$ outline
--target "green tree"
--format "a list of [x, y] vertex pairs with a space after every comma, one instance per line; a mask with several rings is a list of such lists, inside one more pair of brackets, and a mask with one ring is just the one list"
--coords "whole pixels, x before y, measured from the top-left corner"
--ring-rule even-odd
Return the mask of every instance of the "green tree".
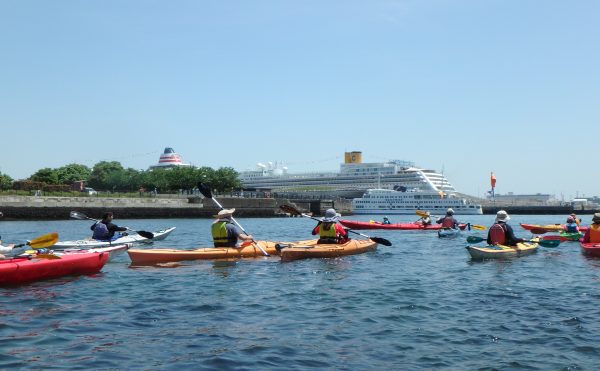
[[31, 176], [30, 176], [29, 180], [49, 184], [59, 184], [59, 180], [58, 173], [56, 170], [49, 168], [44, 168], [39, 170]]
[[115, 161], [107, 162], [108, 161], [103, 161], [94, 165], [91, 173], [89, 178], [88, 185], [97, 189], [112, 190], [114, 185], [109, 180], [115, 178], [114, 172], [119, 172], [124, 170], [123, 166], [119, 162]]
[[13, 179], [10, 176], [0, 173], [0, 189], [3, 190], [7, 190], [12, 188]]
[[69, 185], [76, 181], [86, 180], [87, 181], [90, 177], [91, 173], [91, 169], [87, 166], [73, 163], [64, 166], [57, 169], [56, 170], [58, 178], [58, 182], [63, 184], [67, 184]]

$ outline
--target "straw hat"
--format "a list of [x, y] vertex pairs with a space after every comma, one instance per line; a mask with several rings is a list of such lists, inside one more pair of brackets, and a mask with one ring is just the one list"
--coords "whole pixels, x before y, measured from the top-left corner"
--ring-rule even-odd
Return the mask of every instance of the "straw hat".
[[334, 210], [336, 209], [330, 208], [332, 209], [327, 209], [325, 213], [325, 217], [321, 220], [324, 222], [336, 222], [339, 218], [341, 215]]
[[213, 217], [218, 218], [228, 218], [232, 216], [235, 211], [235, 208], [231, 208], [233, 209], [224, 209], [219, 211], [218, 214], [213, 216]]
[[510, 220], [510, 218], [507, 212], [503, 210], [501, 210], [497, 212], [497, 215], [495, 221], [498, 222], [502, 221], [505, 222], [509, 220]]

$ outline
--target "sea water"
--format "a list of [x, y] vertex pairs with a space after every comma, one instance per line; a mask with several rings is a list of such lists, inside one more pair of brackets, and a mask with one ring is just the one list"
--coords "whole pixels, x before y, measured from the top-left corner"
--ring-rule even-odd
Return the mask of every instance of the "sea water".
[[[163, 267], [131, 267], [127, 253], [116, 256], [99, 274], [49, 280], [20, 286], [0, 288], [0, 369], [28, 368], [131, 369], [258, 369], [303, 370], [316, 368], [341, 370], [420, 369], [597, 369], [600, 364], [600, 261], [582, 256], [578, 243], [564, 242], [557, 249], [540, 248], [537, 254], [503, 261], [472, 262], [465, 248], [467, 235], [485, 236], [485, 232], [471, 230], [454, 239], [440, 239], [432, 231], [387, 231], [371, 230], [359, 232], [392, 241], [393, 247], [379, 246], [375, 252], [333, 259], [312, 259], [283, 263], [276, 257], [223, 261], [190, 261]], [[116, 220], [117, 224], [148, 232], [174, 226], [178, 227], [167, 239], [142, 248], [170, 248], [185, 249], [210, 246], [210, 219], [186, 219]], [[0, 230], [4, 242], [18, 243], [55, 230], [63, 241], [89, 236], [89, 221], [1, 221]], [[258, 240], [290, 241], [308, 239], [315, 221], [301, 218], [239, 219], [240, 224]], [[563, 222], [564, 216], [512, 216], [510, 223], [519, 237], [532, 236], [520, 227], [518, 223], [547, 224]], [[489, 226], [494, 216], [459, 216], [458, 220]], [[389, 216], [392, 223], [414, 221], [416, 216]], [[355, 216], [356, 221], [382, 218], [374, 216]]]

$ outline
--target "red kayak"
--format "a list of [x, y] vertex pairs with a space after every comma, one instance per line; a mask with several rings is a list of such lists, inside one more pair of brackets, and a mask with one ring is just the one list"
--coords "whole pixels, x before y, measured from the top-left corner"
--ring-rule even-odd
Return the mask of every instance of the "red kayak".
[[[548, 225], [540, 225], [530, 224], [520, 223], [521, 227], [527, 230], [536, 230], [536, 232], [542, 232], [540, 231], [551, 232], [564, 231], [565, 229], [565, 225], [558, 224]], [[579, 226], [578, 229], [582, 232], [586, 232], [589, 227], [585, 226]]]
[[583, 254], [594, 257], [600, 257], [600, 243], [585, 243], [581, 242], [580, 244]]
[[41, 255], [41, 258], [34, 255], [30, 257], [17, 257], [4, 260], [0, 260], [0, 285], [8, 285], [25, 283], [42, 280], [50, 279], [65, 276], [76, 275], [93, 274], [99, 272], [108, 260], [109, 256], [109, 252], [92, 252], [86, 253], [78, 252], [76, 253], [48, 254]]
[[[384, 224], [380, 222], [370, 222], [347, 220], [338, 220], [341, 224], [348, 228], [357, 230], [372, 229], [379, 229], [402, 230], [437, 230], [441, 229], [441, 224], [435, 224], [429, 225], [425, 227], [420, 223], [404, 223], [388, 224]], [[462, 231], [466, 228], [467, 224], [460, 224], [459, 227]]]

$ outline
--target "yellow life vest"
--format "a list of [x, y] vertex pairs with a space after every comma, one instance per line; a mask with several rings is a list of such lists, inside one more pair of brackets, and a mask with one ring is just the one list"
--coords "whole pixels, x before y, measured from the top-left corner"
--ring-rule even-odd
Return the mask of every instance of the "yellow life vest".
[[228, 235], [226, 226], [227, 222], [225, 221], [220, 221], [212, 224], [211, 229], [211, 233], [215, 244], [225, 244], [229, 242], [230, 242]]
[[[337, 233], [335, 225], [335, 223], [323, 223], [320, 225], [319, 232], [319, 236], [322, 238], [338, 238]], [[327, 224], [329, 227], [329, 229], [324, 228]]]

